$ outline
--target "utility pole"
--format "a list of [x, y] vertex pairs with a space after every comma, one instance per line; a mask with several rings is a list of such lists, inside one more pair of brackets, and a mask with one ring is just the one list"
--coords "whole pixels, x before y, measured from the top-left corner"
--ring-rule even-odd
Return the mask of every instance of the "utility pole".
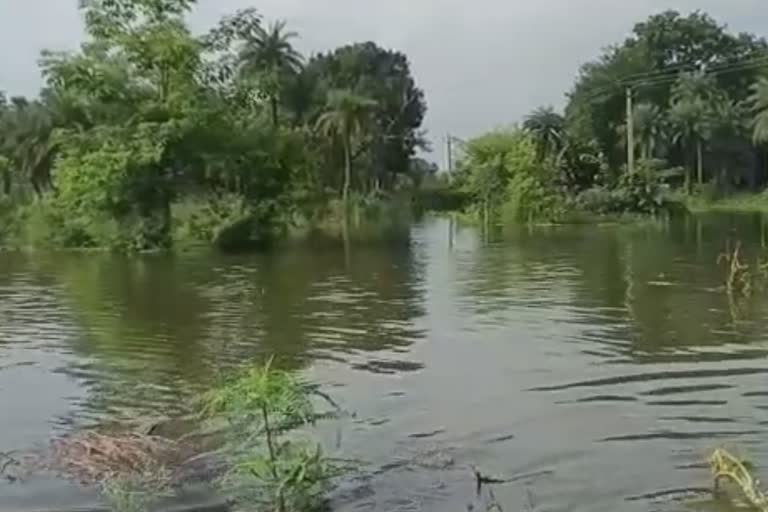
[[634, 173], [635, 167], [635, 155], [634, 132], [633, 105], [633, 92], [631, 87], [626, 87], [626, 120], [627, 124], [626, 128], [627, 136], [627, 165], [628, 173]]
[[447, 151], [446, 155], [447, 165], [447, 170], [450, 176], [453, 172], [453, 160], [452, 141], [452, 137], [449, 133], [446, 137]]

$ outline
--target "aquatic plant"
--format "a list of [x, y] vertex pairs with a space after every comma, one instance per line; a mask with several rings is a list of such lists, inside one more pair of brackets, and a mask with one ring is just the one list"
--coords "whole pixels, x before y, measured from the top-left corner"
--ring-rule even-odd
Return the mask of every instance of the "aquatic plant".
[[316, 387], [303, 382], [288, 372], [274, 369], [271, 360], [263, 366], [249, 369], [238, 378], [209, 393], [204, 400], [204, 415], [210, 418], [223, 418], [227, 423], [231, 439], [227, 451], [232, 467], [223, 481], [224, 486], [232, 495], [239, 507], [261, 509], [272, 507], [279, 512], [290, 510], [307, 510], [317, 507], [330, 487], [332, 480], [342, 472], [341, 466], [324, 455], [319, 444], [292, 434], [298, 428], [311, 424], [328, 415], [316, 413], [312, 397], [319, 396], [336, 408], [336, 404]]
[[709, 459], [710, 465], [714, 479], [714, 486], [716, 493], [719, 489], [720, 483], [724, 480], [730, 481], [738, 487], [750, 505], [763, 512], [768, 511], [768, 499], [759, 487], [760, 483], [752, 474], [746, 461], [740, 459], [730, 453], [724, 449], [720, 448], [713, 452]]
[[106, 477], [99, 486], [100, 495], [114, 512], [145, 512], [162, 497], [171, 495], [170, 490], [170, 473], [163, 468], [149, 468], [145, 470], [124, 474], [116, 474]]
[[725, 266], [726, 271], [725, 284], [726, 291], [729, 295], [734, 296], [749, 297], [753, 292], [753, 287], [754, 275], [749, 265], [743, 262], [740, 255], [741, 247], [741, 242], [737, 242], [733, 250], [728, 250], [718, 256], [718, 263]]

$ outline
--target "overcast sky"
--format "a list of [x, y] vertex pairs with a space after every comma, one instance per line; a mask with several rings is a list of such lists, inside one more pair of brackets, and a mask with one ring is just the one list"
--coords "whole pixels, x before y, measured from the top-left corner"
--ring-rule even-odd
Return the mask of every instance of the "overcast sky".
[[[561, 105], [581, 63], [594, 58], [604, 46], [622, 40], [636, 22], [670, 7], [686, 12], [696, 9], [705, 10], [735, 31], [749, 31], [768, 36], [768, 11], [763, 0], [259, 0], [200, 0], [191, 22], [199, 31], [215, 23], [222, 15], [247, 6], [256, 6], [267, 19], [284, 19], [302, 35], [296, 46], [306, 53], [328, 49], [350, 42], [372, 40], [384, 46], [404, 51], [410, 58], [417, 81], [426, 91], [429, 109], [426, 127], [435, 142], [449, 132], [464, 138], [487, 129], [518, 122], [530, 109], [543, 104]], [[75, 0], [0, 0], [0, 89], [12, 94], [35, 94], [41, 84], [36, 62], [41, 49], [76, 49], [82, 34], [82, 25]], [[437, 146], [433, 158], [440, 160]]]

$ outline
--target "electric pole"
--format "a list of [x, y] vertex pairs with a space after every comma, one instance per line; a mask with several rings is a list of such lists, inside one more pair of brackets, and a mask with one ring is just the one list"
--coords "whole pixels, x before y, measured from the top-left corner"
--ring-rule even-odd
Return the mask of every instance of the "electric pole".
[[633, 105], [633, 92], [631, 87], [627, 87], [626, 90], [626, 119], [627, 124], [626, 128], [627, 136], [627, 165], [628, 173], [634, 173], [635, 167], [635, 155], [634, 132]]
[[453, 162], [452, 141], [452, 137], [449, 133], [446, 137], [447, 151], [446, 155], [447, 165], [447, 170], [449, 175], [452, 175], [453, 169]]

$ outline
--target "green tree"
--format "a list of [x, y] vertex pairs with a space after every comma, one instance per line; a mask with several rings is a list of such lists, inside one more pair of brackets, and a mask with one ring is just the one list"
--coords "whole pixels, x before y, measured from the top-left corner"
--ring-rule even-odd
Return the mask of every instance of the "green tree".
[[14, 176], [32, 186], [38, 198], [51, 186], [51, 169], [55, 148], [51, 135], [54, 128], [51, 113], [45, 105], [38, 101], [30, 101], [16, 96], [11, 102], [0, 119], [0, 154], [4, 154], [10, 162], [4, 180], [6, 190], [10, 190], [12, 180]]
[[[713, 119], [715, 114], [713, 104], [717, 93], [715, 83], [708, 76], [701, 74], [682, 74], [673, 88], [672, 104], [670, 111], [670, 120], [674, 131], [673, 136], [674, 141], [681, 144], [686, 152], [694, 155], [692, 160], [695, 164], [697, 180], [700, 185], [704, 183], [704, 145], [710, 138], [712, 134]], [[690, 167], [686, 176], [686, 186], [690, 191]]]
[[376, 105], [370, 109], [370, 120], [367, 137], [359, 142], [353, 156], [356, 162], [361, 185], [371, 190], [381, 186], [386, 189], [394, 188], [398, 175], [408, 174], [411, 160], [417, 149], [427, 146], [421, 128], [426, 111], [426, 103], [423, 91], [416, 85], [407, 56], [402, 53], [382, 48], [371, 42], [343, 46], [331, 52], [315, 56], [307, 65], [304, 75], [306, 84], [315, 84], [315, 107], [307, 116], [314, 121], [323, 113], [322, 100], [333, 90], [349, 90], [375, 101]]
[[478, 209], [484, 225], [488, 227], [491, 217], [503, 212], [516, 221], [548, 220], [557, 215], [557, 197], [553, 169], [547, 162], [541, 162], [537, 157], [537, 145], [532, 135], [523, 130], [514, 129], [494, 131], [468, 141], [466, 145], [466, 155], [458, 164], [458, 181], [470, 196]]
[[260, 87], [265, 91], [270, 103], [273, 126], [279, 126], [279, 116], [278, 112], [280, 95], [286, 81], [299, 73], [303, 65], [303, 57], [292, 45], [291, 40], [298, 37], [298, 33], [291, 31], [286, 31], [286, 22], [279, 21], [272, 24], [266, 29], [260, 26], [256, 30], [256, 34], [245, 44], [240, 53], [240, 58], [242, 73], [247, 77], [255, 77], [259, 79]]
[[650, 159], [654, 158], [659, 143], [663, 140], [666, 133], [666, 120], [663, 111], [655, 105], [648, 103], [641, 103], [634, 107], [634, 113], [633, 117], [635, 125], [635, 132], [640, 150], [641, 159]]
[[[683, 15], [675, 11], [667, 11], [651, 17], [635, 26], [629, 37], [619, 44], [612, 46], [596, 59], [584, 65], [570, 94], [566, 111], [566, 123], [570, 134], [582, 143], [596, 142], [601, 153], [605, 155], [611, 168], [619, 168], [626, 158], [620, 139], [623, 133], [620, 128], [625, 123], [626, 111], [624, 97], [626, 86], [631, 86], [643, 103], [647, 103], [666, 113], [675, 101], [674, 94], [678, 75], [682, 72], [694, 72], [702, 70], [721, 70], [710, 77], [719, 94], [726, 94], [732, 101], [741, 102], [747, 98], [750, 86], [762, 72], [756, 62], [768, 55], [768, 42], [751, 34], [733, 34], [706, 14], [699, 12]], [[665, 155], [671, 165], [691, 165], [690, 147], [683, 151], [671, 148]], [[684, 104], [677, 108], [685, 111], [684, 117], [691, 117], [694, 106]], [[741, 150], [748, 154], [752, 149], [747, 147]], [[730, 68], [732, 72], [721, 71]]]
[[711, 143], [713, 151], [718, 156], [720, 172], [718, 178], [718, 183], [721, 187], [726, 185], [729, 172], [734, 168], [734, 164], [750, 145], [747, 141], [749, 124], [749, 113], [743, 102], [734, 101], [727, 94], [721, 94], [715, 101], [713, 106], [712, 127], [712, 136]]
[[764, 144], [768, 143], [768, 78], [762, 78], [754, 84], [751, 89], [751, 94], [749, 98], [754, 114], [752, 137], [755, 144]]
[[552, 106], [538, 107], [524, 119], [523, 128], [533, 136], [536, 141], [538, 151], [538, 155], [541, 160], [553, 157], [560, 152], [564, 144], [564, 136], [565, 120], [560, 114], [556, 113]]
[[331, 139], [339, 139], [342, 145], [344, 160], [344, 174], [342, 198], [346, 208], [349, 204], [349, 195], [351, 186], [353, 145], [360, 142], [369, 121], [371, 110], [376, 106], [376, 102], [369, 98], [354, 93], [348, 90], [338, 90], [329, 93], [326, 112], [319, 117], [317, 123], [317, 128], [322, 134]]

